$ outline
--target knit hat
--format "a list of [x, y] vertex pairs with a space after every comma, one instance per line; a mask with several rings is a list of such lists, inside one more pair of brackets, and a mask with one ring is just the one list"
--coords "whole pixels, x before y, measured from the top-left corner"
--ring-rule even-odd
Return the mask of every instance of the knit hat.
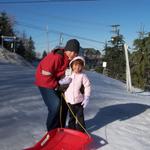
[[83, 65], [85, 66], [85, 60], [82, 56], [78, 56], [74, 58], [73, 58], [69, 64], [70, 68], [72, 64], [72, 63], [77, 60], [79, 60], [83, 61]]
[[68, 40], [64, 49], [67, 51], [73, 51], [77, 53], [78, 54], [79, 53], [80, 45], [79, 41], [75, 39], [70, 39], [72, 40]]

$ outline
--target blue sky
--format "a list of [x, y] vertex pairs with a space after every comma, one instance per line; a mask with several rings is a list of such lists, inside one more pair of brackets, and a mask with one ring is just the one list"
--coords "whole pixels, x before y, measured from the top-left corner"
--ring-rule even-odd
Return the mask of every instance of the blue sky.
[[[143, 26], [145, 31], [148, 32], [150, 31], [150, 10], [149, 8], [150, 4], [150, 0], [103, 0], [75, 2], [71, 1], [67, 2], [62, 2], [37, 3], [33, 4], [4, 4], [0, 3], [0, 11], [5, 11], [9, 14], [14, 17], [19, 24], [14, 27], [20, 32], [25, 32], [29, 37], [30, 34], [35, 42], [36, 50], [41, 53], [43, 50], [47, 50], [47, 40], [49, 43], [49, 48], [51, 49], [55, 47], [59, 42], [60, 32], [63, 32], [73, 36], [63, 35], [63, 44], [65, 45], [67, 39], [74, 38], [73, 34], [74, 35], [79, 37], [77, 38], [80, 42], [82, 47], [93, 47], [96, 49], [102, 50], [104, 45], [102, 43], [94, 42], [80, 38], [81, 37], [101, 42], [109, 41], [113, 33], [110, 32], [112, 29], [110, 25], [116, 24], [120, 24], [120, 33], [124, 35], [125, 40], [130, 47], [134, 39], [138, 37], [138, 31], [140, 31], [140, 27]], [[24, 0], [0, 0], [0, 2], [15, 1], [26, 1]], [[48, 27], [49, 32], [48, 35], [48, 41], [47, 39], [46, 28]], [[40, 26], [40, 29], [35, 28]], [[54, 32], [58, 30], [59, 32]]]

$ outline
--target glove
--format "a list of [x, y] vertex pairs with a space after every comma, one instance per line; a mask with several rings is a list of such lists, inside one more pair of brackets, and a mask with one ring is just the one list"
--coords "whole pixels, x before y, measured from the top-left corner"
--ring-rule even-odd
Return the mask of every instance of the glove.
[[86, 107], [89, 102], [89, 96], [85, 96], [84, 99], [81, 104], [83, 107], [84, 109]]
[[66, 84], [70, 84], [72, 80], [72, 78], [66, 76], [66, 77], [60, 80], [59, 79], [59, 84], [62, 85]]

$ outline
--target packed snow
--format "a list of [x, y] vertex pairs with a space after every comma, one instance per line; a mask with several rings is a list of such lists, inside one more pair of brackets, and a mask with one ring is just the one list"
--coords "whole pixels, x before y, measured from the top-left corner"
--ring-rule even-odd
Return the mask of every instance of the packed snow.
[[[95, 72], [86, 72], [91, 82], [92, 86], [92, 92], [89, 105], [85, 108], [85, 116], [87, 129], [91, 135], [95, 139], [91, 146], [91, 149], [96, 150], [149, 150], [150, 148], [150, 102], [150, 92], [145, 93], [134, 88], [132, 93], [126, 91], [126, 85], [121, 82], [97, 73]], [[43, 101], [38, 88], [34, 84], [34, 80], [35, 68], [31, 67], [5, 63], [0, 62], [0, 67], [0, 150], [21, 150], [28, 147], [33, 146], [36, 142], [42, 138], [46, 131], [46, 125], [45, 125], [47, 114], [47, 109]]]

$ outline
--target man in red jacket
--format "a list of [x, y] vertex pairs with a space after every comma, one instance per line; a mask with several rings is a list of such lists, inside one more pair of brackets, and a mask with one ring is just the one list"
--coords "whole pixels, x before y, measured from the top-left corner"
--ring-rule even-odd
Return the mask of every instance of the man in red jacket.
[[58, 83], [59, 79], [64, 75], [70, 61], [71, 60], [76, 56], [78, 55], [80, 47], [80, 43], [76, 39], [72, 39], [68, 41], [67, 41], [66, 45], [64, 49], [55, 49], [44, 58], [39, 64], [37, 68], [36, 75], [36, 79], [35, 84], [38, 86], [41, 93], [43, 99], [48, 109], [48, 114], [47, 121], [46, 126], [47, 124], [47, 130], [50, 131], [50, 130], [55, 128], [60, 127], [60, 120], [59, 116], [60, 104], [60, 98], [58, 94], [57, 88], [59, 84]]

